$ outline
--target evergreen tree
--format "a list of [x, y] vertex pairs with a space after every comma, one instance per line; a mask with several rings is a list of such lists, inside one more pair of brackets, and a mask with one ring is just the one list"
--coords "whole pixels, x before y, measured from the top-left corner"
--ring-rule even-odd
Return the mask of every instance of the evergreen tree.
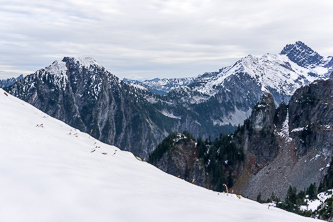
[[262, 203], [263, 202], [261, 198], [263, 198], [261, 196], [261, 192], [259, 192], [259, 194], [257, 196], [257, 202]]
[[296, 212], [297, 210], [297, 192], [296, 187], [293, 187], [289, 186], [287, 193], [286, 199], [285, 200], [280, 207], [281, 208], [291, 212]]
[[311, 183], [311, 184], [307, 190], [307, 195], [309, 195], [309, 199], [312, 200], [316, 199], [317, 197], [318, 191], [317, 193], [317, 188], [316, 183]]

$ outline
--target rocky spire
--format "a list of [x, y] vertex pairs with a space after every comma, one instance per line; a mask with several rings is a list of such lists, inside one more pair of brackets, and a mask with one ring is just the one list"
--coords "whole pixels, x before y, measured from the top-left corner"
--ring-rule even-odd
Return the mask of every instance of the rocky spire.
[[298, 41], [294, 44], [289, 44], [284, 47], [280, 54], [287, 55], [287, 56], [290, 60], [303, 67], [307, 68], [311, 67], [315, 65], [319, 65], [322, 61], [323, 57], [309, 47], [301, 41]]

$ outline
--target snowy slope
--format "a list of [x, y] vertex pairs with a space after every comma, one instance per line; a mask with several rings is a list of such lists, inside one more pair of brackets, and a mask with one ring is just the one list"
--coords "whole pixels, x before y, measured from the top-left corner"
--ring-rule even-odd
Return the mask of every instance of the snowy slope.
[[68, 221], [146, 221], [257, 221], [313, 221], [309, 218], [305, 218], [274, 208], [269, 209], [265, 206], [244, 198], [239, 199], [234, 195], [219, 194], [191, 184], [172, 176], [166, 174], [147, 163], [138, 160], [130, 153], [121, 151], [115, 147], [104, 144], [72, 128], [60, 121], [53, 119], [30, 105], [16, 98], [6, 94], [0, 88], [0, 138], [1, 142], [0, 155], [0, 221], [9, 222]]

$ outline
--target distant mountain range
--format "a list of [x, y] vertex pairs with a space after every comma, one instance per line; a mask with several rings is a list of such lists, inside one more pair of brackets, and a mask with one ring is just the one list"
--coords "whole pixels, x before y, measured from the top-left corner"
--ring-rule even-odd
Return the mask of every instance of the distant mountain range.
[[[299, 41], [294, 44], [289, 44], [284, 47], [280, 54], [266, 54], [261, 57], [250, 55], [239, 60], [233, 65], [221, 68], [218, 72], [208, 72], [198, 76], [199, 77], [162, 79], [157, 78], [150, 80], [146, 80], [142, 82], [135, 80], [124, 79], [125, 82], [142, 86], [155, 93], [166, 94], [172, 90], [180, 88], [188, 85], [192, 90], [198, 91], [209, 96], [215, 95], [222, 87], [227, 87], [228, 81], [233, 75], [238, 75], [241, 73], [245, 73], [256, 80], [261, 87], [263, 91], [275, 90], [282, 94], [290, 95], [295, 91], [295, 87], [298, 88], [302, 85], [307, 84], [318, 78], [328, 78], [329, 74], [333, 71], [333, 56], [323, 57], [303, 43]], [[283, 93], [281, 88], [286, 89]]]
[[174, 78], [168, 79], [164, 78], [164, 79], [155, 78], [151, 80], [146, 80], [142, 82], [137, 80], [132, 80], [124, 78], [123, 81], [124, 81], [133, 85], [141, 86], [156, 94], [165, 95], [172, 90], [185, 86], [187, 86], [193, 83], [195, 79], [196, 78], [191, 77], [189, 78]]
[[[286, 45], [279, 55], [267, 54], [260, 57], [251, 55], [241, 59], [231, 66], [221, 68], [218, 72], [212, 72], [206, 73], [195, 78], [169, 79], [157, 79], [141, 82], [131, 82], [132, 85], [138, 85], [147, 89], [153, 92], [159, 91], [166, 95], [170, 101], [179, 103], [186, 107], [190, 107], [200, 114], [209, 118], [216, 125], [234, 125], [241, 124], [245, 118], [249, 116], [254, 105], [260, 100], [263, 93], [268, 92], [272, 94], [276, 105], [280, 104], [282, 101], [288, 102], [291, 96], [296, 89], [317, 79], [323, 79], [328, 78], [329, 74], [333, 71], [333, 57], [324, 57], [315, 52], [303, 43], [299, 41], [294, 44]], [[210, 107], [210, 109], [202, 111], [202, 107]]]
[[261, 99], [263, 94], [269, 92], [273, 96], [276, 106], [283, 101], [287, 102], [296, 89], [317, 79], [325, 79], [333, 69], [332, 57], [322, 57], [300, 41], [294, 44], [288, 45], [278, 55], [266, 54], [260, 57], [250, 55], [241, 59], [231, 66], [221, 68], [218, 72], [209, 72], [194, 78], [170, 79], [157, 79], [141, 82], [127, 80], [121, 81], [91, 58], [72, 58], [66, 57], [62, 60], [56, 61], [51, 65], [19, 80], [4, 89], [12, 94], [32, 104], [43, 111], [85, 132], [91, 132], [93, 136], [107, 143], [116, 145], [125, 150], [129, 150], [142, 157], [146, 157], [170, 132], [187, 130], [194, 135], [206, 138], [210, 136], [214, 138], [222, 132], [227, 133], [231, 132], [249, 116], [253, 108]]
[[7, 87], [12, 85], [16, 82], [22, 79], [23, 79], [23, 75], [21, 75], [16, 78], [12, 77], [14, 78], [4, 79], [6, 80], [0, 80], [0, 88], [2, 88]]

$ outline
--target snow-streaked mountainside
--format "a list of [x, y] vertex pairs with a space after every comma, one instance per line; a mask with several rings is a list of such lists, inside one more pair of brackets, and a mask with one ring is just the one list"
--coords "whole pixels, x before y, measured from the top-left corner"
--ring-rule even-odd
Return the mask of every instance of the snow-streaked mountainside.
[[250, 55], [238, 61], [233, 65], [222, 69], [217, 75], [209, 75], [211, 76], [203, 75], [198, 77], [197, 82], [201, 83], [194, 88], [200, 92], [212, 96], [219, 92], [223, 88], [228, 88], [228, 78], [234, 75], [245, 74], [251, 78], [256, 80], [257, 83], [263, 92], [268, 92], [272, 89], [276, 90], [279, 93], [291, 96], [296, 89], [313, 81], [319, 78], [326, 78], [328, 73], [328, 68], [318, 67], [308, 69], [300, 66], [293, 62], [285, 55], [277, 54], [278, 55], [270, 54], [266, 54], [261, 57]]
[[199, 136], [218, 135], [221, 131], [221, 126], [214, 127], [210, 121], [185, 108], [181, 105], [170, 102], [158, 95], [154, 94], [147, 90], [127, 84], [98, 64], [92, 58], [83, 58], [65, 57], [61, 60], [56, 60], [52, 64], [29, 75], [12, 85], [3, 89], [11, 94], [25, 101], [51, 116], [56, 118], [88, 134], [93, 129], [91, 136], [105, 143], [115, 145], [124, 150], [130, 151], [142, 158], [147, 158], [150, 152], [155, 149], [159, 142], [169, 134], [175, 131], [182, 131], [190, 129], [194, 135]]
[[165, 78], [161, 79], [157, 78], [150, 80], [140, 81], [127, 79], [125, 78], [122, 80], [124, 81], [138, 87], [143, 87], [152, 92], [157, 94], [164, 95], [171, 91], [172, 90], [185, 86], [192, 84], [195, 79], [194, 77], [189, 77], [187, 78], [173, 78], [169, 79]]
[[146, 221], [257, 221], [313, 221], [313, 219], [301, 217], [275, 208], [262, 205], [244, 198], [239, 199], [233, 194], [226, 195], [213, 192], [186, 182], [181, 179], [166, 174], [145, 162], [137, 160], [131, 153], [122, 151], [115, 147], [107, 145], [51, 117], [28, 104], [6, 93], [0, 88], [0, 136], [1, 140], [0, 157], [0, 188], [1, 192], [0, 211], [1, 221], [20, 222], [57, 221]]

